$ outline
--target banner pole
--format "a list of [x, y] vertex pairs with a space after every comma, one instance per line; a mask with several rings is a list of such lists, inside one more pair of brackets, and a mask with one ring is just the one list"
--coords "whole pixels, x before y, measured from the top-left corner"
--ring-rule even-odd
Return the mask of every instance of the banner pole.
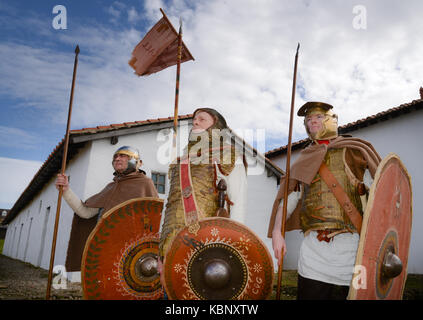
[[180, 19], [180, 24], [178, 36], [178, 40], [177, 61], [176, 79], [175, 92], [174, 115], [174, 121], [173, 144], [173, 155], [172, 160], [176, 160], [177, 154], [177, 140], [178, 122], [178, 118], [179, 96], [180, 73], [181, 68], [182, 50], [182, 19]]

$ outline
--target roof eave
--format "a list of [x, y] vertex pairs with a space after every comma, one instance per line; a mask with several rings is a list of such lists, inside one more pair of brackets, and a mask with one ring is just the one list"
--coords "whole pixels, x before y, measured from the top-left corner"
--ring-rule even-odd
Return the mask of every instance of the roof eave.
[[[390, 119], [396, 118], [405, 114], [409, 114], [411, 112], [423, 109], [423, 99], [418, 99], [411, 102], [403, 104], [397, 107], [391, 108], [385, 111], [381, 112], [369, 117], [352, 122], [338, 128], [338, 134], [346, 134], [352, 131], [374, 125], [378, 123], [386, 121]], [[270, 150], [264, 154], [266, 157], [270, 158], [287, 153], [287, 145]], [[310, 138], [306, 138], [293, 143], [291, 147], [293, 151], [294, 150], [301, 149], [310, 142]]]

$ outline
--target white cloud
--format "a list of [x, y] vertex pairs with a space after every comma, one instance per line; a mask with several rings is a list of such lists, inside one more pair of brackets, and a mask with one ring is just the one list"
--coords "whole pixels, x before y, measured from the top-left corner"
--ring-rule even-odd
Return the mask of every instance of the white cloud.
[[[418, 41], [423, 24], [418, 14], [423, 8], [422, 1], [407, 1], [407, 7], [394, 1], [360, 1], [367, 9], [367, 30], [355, 30], [352, 26], [354, 1], [233, 1], [216, 0], [191, 3], [175, 1], [166, 6], [162, 1], [145, 1], [144, 12], [129, 9], [119, 2], [114, 2], [109, 8], [110, 15], [117, 18], [126, 9], [130, 20], [143, 19], [151, 26], [161, 17], [159, 7], [163, 8], [176, 28], [180, 16], [184, 23], [184, 40], [196, 60], [182, 64], [180, 95], [180, 114], [191, 113], [196, 107], [205, 105], [217, 108], [227, 119], [229, 125], [234, 128], [265, 128], [268, 137], [284, 143], [288, 130], [294, 56], [297, 43], [301, 43], [297, 82], [303, 89], [301, 97], [297, 91], [296, 110], [307, 100], [321, 100], [335, 105], [341, 125], [418, 98], [418, 89], [422, 84], [421, 79], [423, 43]], [[147, 30], [126, 29], [122, 30], [92, 24], [76, 27], [74, 34], [60, 33], [57, 40], [67, 45], [79, 43], [81, 48], [74, 103], [73, 127], [79, 127], [171, 116], [173, 115], [175, 68], [170, 68], [152, 76], [138, 78], [127, 64], [130, 54]], [[58, 53], [46, 48], [39, 49], [11, 43], [0, 45], [3, 62], [0, 62], [3, 94], [7, 91], [38, 108], [48, 107], [67, 111], [73, 58], [71, 54]], [[293, 139], [305, 137], [301, 119], [295, 117]]]
[[20, 99], [24, 107], [34, 107], [42, 110], [48, 108], [52, 115], [65, 104], [66, 106], [65, 97], [69, 95], [69, 75], [72, 71], [72, 62], [66, 54], [55, 52], [49, 49], [34, 48], [27, 45], [15, 43], [0, 43], [0, 54], [2, 58], [0, 61], [0, 92], [2, 95]]
[[[423, 2], [419, 0], [407, 0], [406, 4], [394, 0], [360, 1], [367, 11], [367, 30], [353, 29], [353, 7], [358, 4], [355, 0], [312, 1], [285, 1], [225, 0], [185, 2], [187, 1], [144, 1], [144, 8], [128, 8], [124, 3], [116, 1], [104, 9], [115, 23], [107, 26], [91, 21], [73, 27], [72, 32], [55, 33], [53, 41], [47, 29], [42, 27], [46, 22], [30, 12], [19, 21], [19, 31], [30, 27], [47, 41], [34, 46], [19, 40], [0, 43], [0, 95], [21, 100], [21, 105], [16, 107], [36, 108], [42, 117], [48, 117], [52, 124], [65, 124], [73, 66], [73, 50], [67, 53], [52, 49], [50, 41], [72, 48], [78, 43], [81, 49], [75, 89], [72, 128], [76, 128], [161, 117], [173, 116], [175, 84], [175, 66], [148, 77], [137, 78], [127, 63], [133, 49], [151, 26], [161, 18], [159, 8], [163, 8], [176, 28], [182, 16], [184, 27], [184, 41], [196, 60], [182, 64], [180, 91], [179, 114], [190, 113], [199, 106], [215, 107], [223, 114], [232, 128], [247, 129], [265, 129], [268, 143], [266, 150], [285, 144], [288, 128], [294, 58], [297, 42], [301, 42], [297, 80], [296, 111], [305, 101], [318, 100], [333, 104], [342, 125], [418, 98], [418, 88], [422, 86], [423, 46], [421, 39]], [[0, 181], [15, 181], [13, 188], [2, 184], [0, 205], [13, 204], [40, 166], [38, 162], [0, 158]], [[5, 125], [0, 128], [1, 147], [9, 147], [12, 142], [23, 148], [30, 148], [37, 143], [27, 132]], [[301, 118], [294, 116], [294, 140], [306, 137]], [[126, 15], [134, 27], [130, 29], [122, 29], [119, 23]], [[12, 30], [12, 20], [2, 24]], [[146, 25], [144, 30], [138, 29], [141, 23]]]
[[42, 163], [40, 162], [15, 159], [0, 157], [0, 181], [3, 181], [0, 185], [0, 208], [10, 209], [28, 185], [32, 178], [39, 169]]
[[36, 149], [39, 141], [37, 137], [30, 133], [26, 131], [17, 128], [9, 127], [4, 126], [0, 125], [0, 147], [6, 147], [6, 148], [19, 146], [19, 148], [27, 150]]
[[127, 12], [128, 16], [128, 20], [130, 23], [134, 23], [138, 21], [140, 18], [140, 16], [134, 7], [131, 7]]
[[111, 15], [113, 19], [117, 19], [120, 18], [121, 12], [112, 5], [111, 6], [107, 8], [107, 12]]
[[110, 15], [109, 22], [110, 22], [115, 25], [118, 25], [122, 12], [126, 7], [127, 6], [123, 3], [116, 1], [114, 1], [113, 4], [106, 8], [105, 11]]
[[[269, 137], [284, 137], [287, 133], [291, 95], [294, 56], [297, 42], [301, 43], [298, 71], [299, 80], [305, 89], [305, 100], [296, 96], [296, 110], [307, 100], [322, 100], [333, 104], [339, 114], [341, 125], [418, 98], [423, 62], [417, 57], [423, 53], [423, 45], [417, 38], [415, 30], [420, 30], [423, 24], [418, 15], [413, 14], [423, 4], [416, 1], [408, 3], [407, 10], [393, 2], [373, 1], [362, 1], [368, 9], [368, 29], [357, 31], [352, 27], [354, 1], [310, 2], [306, 3], [273, 1], [265, 2], [247, 1], [237, 2], [211, 1], [203, 2], [194, 8], [196, 14], [191, 14], [192, 8], [175, 13], [174, 21], [179, 15], [193, 17], [186, 24], [184, 38], [197, 61], [183, 67], [186, 77], [180, 94], [191, 102], [197, 101], [222, 108], [231, 126], [265, 128]], [[294, 136], [305, 137], [301, 119], [295, 117]]]

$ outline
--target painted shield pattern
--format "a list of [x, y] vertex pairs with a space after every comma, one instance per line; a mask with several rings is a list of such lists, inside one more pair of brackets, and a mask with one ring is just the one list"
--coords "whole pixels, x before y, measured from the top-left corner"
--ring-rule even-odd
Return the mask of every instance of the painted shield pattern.
[[266, 246], [252, 230], [242, 224], [228, 218], [214, 217], [199, 221], [200, 228], [195, 234], [187, 227], [183, 228], [175, 237], [166, 254], [164, 262], [164, 273], [166, 291], [170, 299], [183, 300], [247, 300], [266, 299], [272, 291], [273, 269], [273, 262]]
[[391, 300], [402, 299], [404, 287], [407, 276], [407, 265], [411, 235], [412, 215], [412, 193], [411, 180], [406, 169], [397, 155], [391, 153], [382, 161], [377, 170], [374, 181], [371, 187], [367, 206], [363, 218], [362, 230], [356, 260], [355, 271], [350, 288], [348, 299], [367, 300], [377, 300], [384, 299]]
[[127, 201], [111, 209], [103, 215], [90, 235], [86, 244], [82, 260], [81, 274], [84, 297], [86, 299], [119, 300], [154, 300], [163, 298], [163, 292], [157, 267], [157, 262], [159, 242], [159, 231], [163, 200], [155, 198], [135, 198]]

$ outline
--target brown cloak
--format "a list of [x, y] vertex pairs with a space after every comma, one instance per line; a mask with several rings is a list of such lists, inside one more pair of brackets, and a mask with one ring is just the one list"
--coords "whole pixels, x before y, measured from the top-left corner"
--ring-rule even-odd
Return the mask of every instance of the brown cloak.
[[[369, 169], [371, 176], [373, 177], [381, 160], [380, 156], [369, 142], [358, 138], [340, 136], [330, 141], [329, 145], [321, 144], [313, 144], [302, 150], [297, 160], [292, 166], [290, 170], [290, 179], [288, 187], [288, 194], [294, 190], [298, 182], [304, 183], [309, 185], [317, 173], [328, 149], [347, 148], [346, 157], [346, 162], [351, 171], [358, 179], [362, 180], [365, 168]], [[268, 237], [271, 239], [277, 211], [284, 194], [284, 186], [285, 182], [282, 177], [278, 192], [272, 208], [271, 216], [268, 229]], [[300, 220], [299, 218], [300, 200], [297, 207], [290, 217], [286, 222], [286, 231], [300, 229]]]
[[[120, 177], [116, 176], [102, 191], [86, 200], [85, 204], [87, 207], [103, 209], [103, 213], [125, 201], [135, 198], [142, 197], [152, 197], [159, 198], [158, 194], [153, 182], [150, 178], [146, 177], [144, 173], [138, 172], [134, 172]], [[81, 271], [81, 262], [83, 253], [87, 239], [91, 232], [97, 224], [98, 215], [88, 219], [82, 218], [74, 214], [71, 231], [66, 260], [66, 269], [68, 272]]]

